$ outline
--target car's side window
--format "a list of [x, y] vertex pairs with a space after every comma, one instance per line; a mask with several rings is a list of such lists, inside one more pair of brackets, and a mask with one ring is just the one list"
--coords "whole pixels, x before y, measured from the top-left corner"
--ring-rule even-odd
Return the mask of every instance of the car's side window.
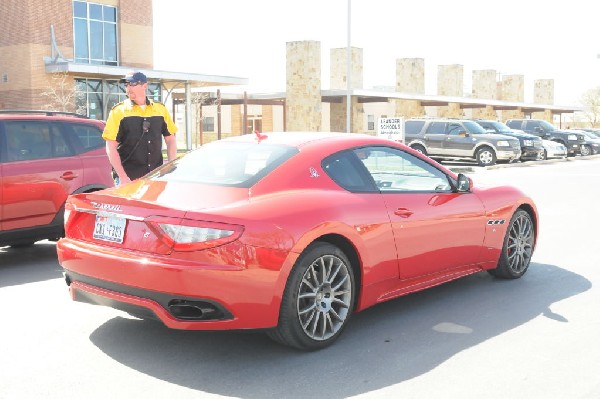
[[450, 135], [456, 136], [465, 131], [465, 130], [460, 124], [456, 123], [449, 123], [448, 125], [447, 134]]
[[[322, 167], [331, 179], [343, 188], [352, 192], [378, 192], [369, 177], [364, 171], [353, 152], [345, 151], [333, 155], [325, 159], [322, 164]], [[360, 160], [361, 155], [357, 154]]]
[[84, 151], [99, 148], [105, 145], [105, 142], [101, 135], [103, 134], [98, 127], [89, 125], [81, 124], [70, 124], [70, 126], [73, 130], [79, 141]]
[[426, 133], [435, 134], [445, 134], [446, 124], [446, 122], [431, 122], [427, 128], [427, 129]]
[[382, 193], [391, 192], [448, 192], [453, 190], [447, 175], [432, 165], [413, 155], [396, 148], [386, 147], [357, 148], [354, 152], [363, 163]]
[[32, 160], [48, 158], [52, 158], [52, 150], [51, 129], [49, 124], [45, 122], [31, 121], [7, 121], [5, 124], [5, 131], [7, 143], [7, 157], [8, 161]]

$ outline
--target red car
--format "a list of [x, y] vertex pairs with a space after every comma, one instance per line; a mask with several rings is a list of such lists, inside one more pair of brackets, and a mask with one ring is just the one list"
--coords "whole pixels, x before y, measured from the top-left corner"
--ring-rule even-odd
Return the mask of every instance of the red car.
[[59, 257], [73, 300], [111, 306], [138, 316], [159, 319], [169, 328], [194, 330], [265, 329], [274, 340], [299, 349], [312, 350], [326, 347], [339, 337], [354, 312], [397, 297], [484, 270], [500, 278], [520, 278], [528, 268], [536, 241], [538, 215], [533, 201], [517, 189], [509, 187], [475, 188], [467, 175], [457, 175], [432, 160], [399, 143], [367, 135], [336, 133], [274, 133], [240, 136], [210, 143], [127, 185], [98, 192], [71, 196], [66, 205], [66, 237], [57, 243]]
[[111, 168], [105, 149], [104, 141], [101, 136], [104, 122], [66, 113], [39, 111], [0, 111], [0, 245], [25, 246], [43, 239], [57, 239], [64, 235], [63, 225], [64, 204], [69, 194], [95, 191], [114, 185], [110, 172]]

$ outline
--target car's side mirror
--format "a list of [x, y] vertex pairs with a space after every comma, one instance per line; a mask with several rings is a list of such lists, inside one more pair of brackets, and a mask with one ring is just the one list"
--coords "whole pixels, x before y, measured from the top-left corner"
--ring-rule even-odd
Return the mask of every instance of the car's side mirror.
[[462, 137], [469, 137], [469, 133], [465, 131], [459, 131], [458, 135]]
[[461, 173], [458, 174], [458, 175], [456, 188], [458, 192], [470, 192], [472, 188], [472, 179], [467, 176]]

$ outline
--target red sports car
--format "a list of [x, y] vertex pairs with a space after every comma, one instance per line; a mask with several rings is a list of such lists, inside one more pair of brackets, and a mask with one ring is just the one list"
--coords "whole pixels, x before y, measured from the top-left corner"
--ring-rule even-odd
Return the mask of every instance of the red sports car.
[[141, 317], [160, 319], [169, 328], [196, 330], [241, 329], [266, 329], [270, 337], [283, 344], [305, 350], [321, 349], [338, 338], [353, 314], [378, 303], [485, 270], [498, 277], [512, 279], [521, 277], [527, 271], [536, 242], [538, 219], [535, 203], [520, 191], [512, 187], [476, 188], [469, 177], [454, 173], [402, 144], [367, 135], [336, 133], [285, 133], [237, 136], [207, 144], [129, 184], [93, 193], [70, 196], [65, 211], [66, 237], [57, 242], [58, 253], [73, 300], [111, 306]]

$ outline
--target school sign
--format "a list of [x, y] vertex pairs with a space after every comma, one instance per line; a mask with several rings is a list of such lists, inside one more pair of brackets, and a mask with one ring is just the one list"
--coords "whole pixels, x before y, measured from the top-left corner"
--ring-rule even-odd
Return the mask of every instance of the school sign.
[[379, 118], [378, 126], [377, 131], [377, 136], [400, 142], [404, 143], [405, 138], [404, 129], [404, 118], [398, 117], [392, 118]]

